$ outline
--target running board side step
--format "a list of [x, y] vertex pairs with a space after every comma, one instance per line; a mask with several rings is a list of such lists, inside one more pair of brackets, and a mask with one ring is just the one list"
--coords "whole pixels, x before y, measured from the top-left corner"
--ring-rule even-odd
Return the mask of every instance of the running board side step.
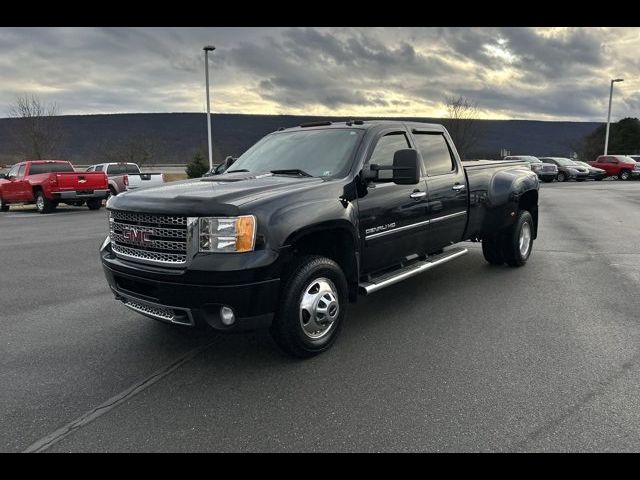
[[440, 254], [429, 257], [425, 260], [419, 261], [410, 265], [388, 273], [373, 278], [367, 282], [361, 282], [359, 285], [359, 294], [368, 295], [389, 286], [424, 272], [468, 253], [466, 248], [455, 247]]

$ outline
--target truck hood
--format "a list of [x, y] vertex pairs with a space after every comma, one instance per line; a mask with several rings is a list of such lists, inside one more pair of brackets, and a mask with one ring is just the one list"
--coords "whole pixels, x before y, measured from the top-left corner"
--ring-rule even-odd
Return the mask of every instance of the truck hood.
[[176, 182], [124, 193], [110, 198], [106, 208], [113, 209], [153, 213], [194, 216], [211, 215], [237, 215], [240, 211], [239, 207], [243, 204], [278, 195], [291, 194], [323, 184], [324, 180], [317, 178], [267, 174], [257, 175], [249, 173], [236, 173]]

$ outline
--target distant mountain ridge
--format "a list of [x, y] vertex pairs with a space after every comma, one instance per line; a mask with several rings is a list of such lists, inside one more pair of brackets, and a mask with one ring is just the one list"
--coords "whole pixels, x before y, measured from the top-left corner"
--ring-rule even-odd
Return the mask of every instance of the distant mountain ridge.
[[[64, 133], [64, 141], [58, 156], [83, 165], [100, 162], [105, 158], [105, 151], [132, 139], [145, 138], [154, 144], [153, 164], [187, 163], [198, 149], [206, 150], [207, 141], [206, 124], [206, 115], [202, 113], [137, 113], [133, 114], [69, 115], [59, 117], [61, 128]], [[601, 124], [597, 122], [568, 122], [517, 120], [480, 120], [484, 133], [473, 153], [475, 157], [497, 158], [503, 148], [514, 154], [527, 154], [543, 156], [568, 156], [574, 151], [578, 143]], [[238, 156], [263, 136], [282, 127], [291, 127], [307, 122], [321, 120], [344, 122], [348, 117], [332, 117], [277, 115], [215, 114], [212, 119], [215, 158], [219, 161], [228, 155]], [[0, 119], [0, 163], [12, 163], [21, 159], [16, 153], [12, 143], [17, 123], [16, 119]], [[422, 121], [432, 123], [441, 123], [441, 119], [402, 117], [394, 120]], [[374, 117], [352, 117], [366, 120]]]

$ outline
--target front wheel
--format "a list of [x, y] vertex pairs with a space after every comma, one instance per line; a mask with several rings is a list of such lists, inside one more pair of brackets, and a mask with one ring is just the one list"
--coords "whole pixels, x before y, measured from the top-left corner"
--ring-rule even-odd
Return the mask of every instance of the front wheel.
[[622, 180], [628, 180], [631, 178], [631, 174], [630, 171], [626, 170], [622, 170], [619, 174], [619, 179]]
[[300, 358], [310, 358], [330, 348], [338, 335], [344, 319], [348, 300], [348, 290], [346, 278], [338, 264], [331, 259], [321, 256], [309, 255], [301, 258], [293, 269], [286, 282], [282, 291], [280, 306], [271, 326], [271, 335], [280, 348], [289, 355]]
[[559, 182], [563, 182], [567, 181], [567, 177], [566, 176], [563, 172], [559, 172], [557, 175], [557, 181]]
[[0, 196], [0, 210], [1, 212], [5, 212], [9, 211], [9, 205], [5, 203], [3, 199]]

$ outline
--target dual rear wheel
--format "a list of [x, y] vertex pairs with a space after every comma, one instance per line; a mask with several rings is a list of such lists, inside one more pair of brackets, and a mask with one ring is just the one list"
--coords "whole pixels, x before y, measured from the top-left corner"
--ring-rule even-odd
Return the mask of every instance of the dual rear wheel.
[[490, 264], [499, 265], [506, 263], [510, 266], [517, 267], [525, 265], [531, 253], [533, 245], [533, 235], [534, 229], [533, 218], [528, 210], [520, 210], [513, 225], [507, 229], [492, 236], [484, 238], [482, 242], [483, 255]]

